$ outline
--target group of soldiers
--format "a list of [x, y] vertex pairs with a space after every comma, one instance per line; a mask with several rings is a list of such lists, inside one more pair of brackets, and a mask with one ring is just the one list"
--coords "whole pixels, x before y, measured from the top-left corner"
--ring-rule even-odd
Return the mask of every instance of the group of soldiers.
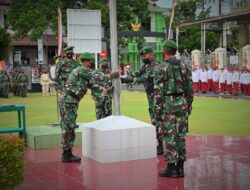
[[184, 177], [184, 162], [186, 159], [186, 150], [185, 137], [188, 130], [188, 118], [191, 113], [193, 97], [192, 78], [192, 74], [187, 64], [175, 58], [175, 56], [177, 49], [176, 43], [171, 40], [165, 40], [163, 43], [163, 63], [158, 63], [154, 61], [154, 53], [152, 47], [148, 46], [144, 47], [141, 52], [142, 59], [144, 63], [138, 72], [136, 72], [130, 75], [133, 79], [134, 83], [143, 83], [147, 97], [149, 108], [149, 114], [151, 119], [151, 123], [156, 126], [156, 131], [158, 143], [157, 150], [157, 154], [159, 155], [164, 153], [165, 159], [167, 163], [167, 167], [159, 172], [159, 176], [164, 177], [169, 177], [173, 178]]
[[23, 69], [15, 69], [12, 74], [12, 75], [9, 76], [6, 71], [1, 71], [0, 76], [0, 97], [3, 97], [8, 98], [9, 92], [12, 91], [14, 96], [26, 97], [27, 96], [28, 86], [28, 77], [25, 73]]
[[243, 67], [239, 70], [238, 68], [230, 67], [226, 67], [218, 69], [217, 67], [208, 67], [208, 68], [204, 65], [200, 67], [196, 66], [193, 67], [192, 72], [193, 88], [194, 92], [198, 92], [207, 93], [208, 91], [212, 91], [216, 94], [220, 94], [222, 95], [226, 94], [231, 95], [238, 96], [239, 94], [244, 95], [250, 95], [250, 70], [245, 67]]
[[93, 69], [95, 68], [94, 58], [93, 54], [86, 52], [81, 54], [79, 58], [80, 63], [74, 59], [73, 46], [68, 47], [64, 48], [65, 57], [58, 62], [56, 70], [55, 87], [59, 95], [59, 104], [61, 121], [62, 135], [62, 147], [63, 151], [62, 156], [62, 162], [80, 162], [81, 158], [72, 154], [72, 150], [73, 148], [76, 135], [75, 134], [75, 130], [78, 126], [76, 123], [78, 106], [80, 102], [84, 97], [88, 89], [90, 89], [92, 97], [95, 101], [96, 113], [97, 120], [112, 114], [112, 95], [113, 88], [111, 80], [119, 77], [119, 72], [110, 72], [108, 69], [108, 64], [107, 59], [99, 59], [99, 66], [97, 70]]
[[[137, 83], [143, 83], [147, 96], [149, 108], [149, 114], [151, 119], [151, 123], [156, 126], [156, 130], [158, 142], [157, 151], [158, 154], [164, 154], [168, 166], [158, 173], [163, 177], [169, 177], [173, 178], [184, 177], [184, 162], [186, 159], [186, 151], [185, 136], [188, 131], [188, 118], [191, 113], [193, 97], [192, 76], [191, 71], [186, 64], [176, 58], [175, 56], [177, 49], [176, 43], [170, 39], [163, 42], [163, 54], [164, 60], [161, 64], [154, 61], [154, 55], [153, 48], [149, 46], [144, 47], [141, 52], [143, 64], [140, 70], [123, 79], [125, 82], [130, 81]], [[64, 47], [65, 58], [59, 61], [56, 71], [56, 89], [60, 95], [59, 102], [61, 120], [62, 134], [62, 162], [80, 162], [81, 158], [72, 154], [72, 150], [74, 146], [76, 124], [77, 112], [80, 100], [82, 100], [88, 89], [90, 89], [92, 97], [95, 101], [96, 107], [96, 118], [100, 119], [112, 114], [112, 96], [113, 88], [111, 80], [119, 77], [119, 72], [110, 72], [108, 69], [107, 58], [100, 59], [98, 69], [94, 71], [94, 58], [92, 54], [87, 52], [80, 55], [80, 64], [73, 59], [73, 47]]]

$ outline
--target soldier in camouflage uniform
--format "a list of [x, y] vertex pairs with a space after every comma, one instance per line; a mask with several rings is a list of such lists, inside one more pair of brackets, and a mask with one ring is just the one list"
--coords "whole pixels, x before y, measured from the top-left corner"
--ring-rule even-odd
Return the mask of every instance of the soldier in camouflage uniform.
[[165, 158], [167, 162], [167, 168], [159, 172], [159, 175], [163, 177], [170, 177], [174, 178], [179, 177], [184, 177], [184, 162], [186, 159], [186, 153], [185, 136], [187, 132], [188, 128], [188, 124], [187, 119], [188, 117], [186, 113], [190, 114], [192, 105], [193, 97], [192, 83], [191, 72], [189, 68], [184, 63], [179, 60], [175, 58], [177, 47], [174, 41], [170, 40], [166, 40], [163, 44], [163, 50], [164, 62], [158, 66], [155, 71], [154, 88], [154, 101], [155, 119], [159, 124], [163, 141]]
[[74, 53], [73, 51], [74, 47], [72, 46], [68, 46], [63, 49], [65, 57], [63, 59], [59, 60], [57, 64], [56, 63], [55, 78], [55, 90], [57, 91], [58, 95], [59, 107], [60, 111], [60, 115], [62, 115], [62, 110], [60, 102], [61, 102], [62, 96], [65, 89], [65, 85], [69, 75], [72, 71], [72, 70], [78, 66], [79, 66], [79, 63], [75, 60], [74, 59]]
[[17, 76], [19, 75], [19, 71], [16, 69], [15, 68], [12, 79], [12, 84], [13, 96], [17, 96]]
[[[59, 95], [63, 94], [65, 87], [65, 85], [69, 75], [72, 71], [72, 70], [78, 66], [79, 66], [79, 63], [73, 58], [74, 56], [73, 49], [75, 48], [72, 46], [68, 46], [63, 49], [64, 51], [65, 57], [56, 64], [55, 79], [56, 83], [55, 85], [55, 89], [58, 91]], [[60, 97], [59, 98], [60, 100]]]
[[25, 97], [27, 96], [28, 84], [28, 77], [25, 73], [23, 69], [22, 68], [20, 72], [17, 76], [16, 82], [17, 84], [17, 96]]
[[139, 72], [135, 73], [135, 82], [138, 83], [143, 83], [147, 96], [148, 103], [149, 107], [149, 112], [151, 120], [151, 123], [156, 126], [156, 131], [158, 143], [157, 149], [157, 153], [158, 155], [163, 154], [163, 149], [161, 137], [159, 130], [159, 128], [156, 123], [155, 120], [153, 108], [154, 92], [154, 73], [155, 69], [159, 64], [156, 62], [154, 62], [154, 55], [153, 48], [149, 46], [147, 46], [142, 49], [140, 54], [141, 54], [143, 61], [144, 64], [142, 66]]
[[[101, 119], [106, 117], [112, 115], [112, 90], [113, 86], [112, 85], [112, 81], [107, 81], [109, 82], [103, 84], [106, 86], [103, 86], [103, 88], [108, 89], [110, 93], [108, 93], [102, 96], [100, 94], [102, 93], [95, 90], [91, 90], [91, 95], [94, 100], [95, 100], [96, 116], [97, 119]], [[108, 68], [107, 58], [103, 58], [99, 60], [98, 64], [98, 69], [94, 71], [97, 75], [100, 72], [106, 75], [110, 74], [111, 71]], [[99, 82], [103, 83], [102, 81]]]
[[81, 65], [75, 68], [71, 73], [68, 78], [66, 82], [64, 91], [60, 102], [60, 106], [62, 110], [61, 113], [62, 142], [63, 153], [62, 156], [62, 162], [81, 162], [81, 157], [72, 155], [72, 149], [74, 145], [75, 135], [75, 128], [77, 128], [76, 122], [77, 116], [77, 111], [79, 103], [86, 93], [88, 88], [102, 92], [100, 95], [107, 93], [107, 90], [98, 85], [96, 81], [100, 81], [107, 82], [108, 79], [116, 78], [119, 77], [119, 73], [117, 71], [116, 74], [112, 73], [107, 76], [101, 73], [95, 74], [92, 69], [94, 68], [94, 56], [90, 53], [84, 53], [80, 55]]
[[10, 83], [10, 78], [5, 70], [3, 70], [0, 76], [0, 98], [1, 96], [7, 98], [8, 98], [9, 87]]

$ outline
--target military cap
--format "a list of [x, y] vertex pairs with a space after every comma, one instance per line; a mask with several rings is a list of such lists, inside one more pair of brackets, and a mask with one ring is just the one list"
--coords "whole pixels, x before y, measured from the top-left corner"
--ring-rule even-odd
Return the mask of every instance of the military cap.
[[146, 46], [143, 48], [142, 49], [140, 53], [140, 55], [142, 55], [148, 53], [153, 53], [153, 48], [150, 46]]
[[94, 57], [92, 53], [86, 52], [84, 53], [82, 53], [79, 58], [81, 59], [79, 60], [94, 60]]
[[163, 43], [163, 47], [171, 47], [169, 48], [177, 49], [177, 47], [176, 43], [172, 40], [165, 40]]
[[99, 58], [98, 64], [105, 62], [107, 62], [107, 58], [101, 58], [100, 60]]
[[74, 48], [74, 46], [68, 46], [64, 48], [63, 51], [73, 50]]

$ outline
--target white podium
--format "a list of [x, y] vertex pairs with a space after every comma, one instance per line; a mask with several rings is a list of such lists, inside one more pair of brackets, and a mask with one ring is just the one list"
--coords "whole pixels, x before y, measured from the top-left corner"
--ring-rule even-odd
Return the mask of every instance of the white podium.
[[82, 132], [82, 148], [83, 156], [87, 157], [102, 163], [108, 163], [131, 160], [145, 159], [152, 158], [156, 158], [156, 133], [155, 126], [124, 116], [110, 116], [103, 119], [88, 123], [82, 124], [80, 128]]

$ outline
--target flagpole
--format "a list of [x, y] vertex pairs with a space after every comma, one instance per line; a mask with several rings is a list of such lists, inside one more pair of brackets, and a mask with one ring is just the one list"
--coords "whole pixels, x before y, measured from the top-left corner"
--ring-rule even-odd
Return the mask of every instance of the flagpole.
[[58, 57], [61, 56], [62, 56], [62, 19], [61, 10], [59, 6], [58, 8], [58, 37], [57, 35], [58, 41]]
[[[110, 21], [110, 28], [111, 46], [111, 59], [112, 71], [118, 71], [118, 60], [117, 35], [117, 23], [116, 4], [116, 0], [109, 0]], [[120, 79], [115, 79], [114, 81], [113, 79], [114, 89], [114, 114], [116, 115], [120, 115]]]
[[173, 21], [174, 15], [175, 7], [177, 3], [176, 0], [173, 0], [173, 7], [171, 12], [169, 24], [168, 35], [168, 39], [169, 41], [171, 34], [170, 36], [171, 32], [171, 26]]

